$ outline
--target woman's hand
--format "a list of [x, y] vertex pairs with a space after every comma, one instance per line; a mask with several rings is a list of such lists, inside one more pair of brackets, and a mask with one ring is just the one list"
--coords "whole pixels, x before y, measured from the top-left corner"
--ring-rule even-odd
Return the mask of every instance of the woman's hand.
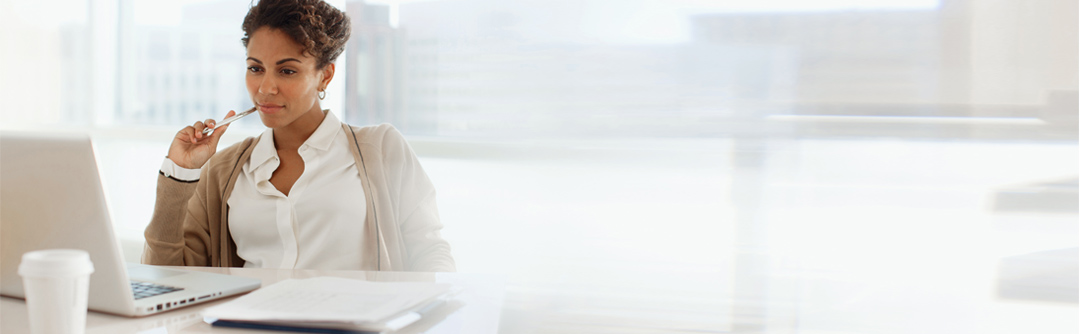
[[[217, 144], [220, 138], [225, 132], [228, 127], [228, 124], [216, 129], [209, 135], [203, 134], [204, 128], [213, 128], [216, 123], [213, 119], [208, 119], [204, 122], [197, 122], [180, 130], [176, 135], [170, 146], [167, 157], [179, 166], [183, 168], [192, 169], [197, 169], [202, 167], [216, 151]], [[231, 110], [225, 117], [231, 117], [237, 113]]]

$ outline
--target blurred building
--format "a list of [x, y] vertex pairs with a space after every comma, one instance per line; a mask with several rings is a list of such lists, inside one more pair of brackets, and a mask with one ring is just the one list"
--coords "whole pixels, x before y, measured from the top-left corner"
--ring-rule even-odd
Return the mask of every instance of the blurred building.
[[[695, 45], [701, 45], [705, 57], [721, 58], [734, 48], [763, 50], [760, 59], [771, 59], [774, 64], [760, 64], [745, 71], [709, 73], [700, 79], [704, 86], [715, 86], [726, 77], [735, 76], [735, 91], [783, 88], [786, 94], [762, 96], [761, 101], [781, 107], [761, 113], [789, 116], [829, 116], [785, 119], [801, 122], [784, 130], [799, 136], [862, 136], [1009, 139], [1029, 138], [1052, 139], [1076, 139], [1075, 104], [1061, 103], [1062, 97], [1076, 96], [1076, 63], [1057, 59], [1075, 59], [1075, 29], [1075, 3], [1040, 1], [1039, 5], [965, 0], [942, 0], [937, 9], [784, 13], [722, 13], [697, 15], [691, 18]], [[1007, 21], [1000, 17], [1023, 11], [1022, 19]], [[781, 78], [769, 78], [778, 69], [791, 71]], [[1074, 46], [1066, 51], [1051, 39]], [[1057, 24], [1035, 24], [1040, 18]], [[772, 80], [774, 84], [760, 84], [758, 80]], [[1046, 28], [1061, 25], [1061, 30]], [[792, 80], [791, 84], [777, 80]]]
[[[1063, 133], [1050, 133], [1038, 123], [1050, 93], [1058, 87], [1075, 90], [1075, 79], [1033, 60], [1020, 62], [1022, 56], [1061, 49], [1048, 42], [1035, 45], [1030, 41], [1063, 40], [1060, 31], [1036, 30], [1018, 22], [999, 32], [1000, 16], [1019, 9], [1067, 24], [1076, 18], [1050, 13], [1069, 8], [1068, 4], [1017, 5], [981, 3], [969, 0], [942, 0], [935, 8], [897, 9], [699, 13], [687, 17], [691, 33], [689, 42], [638, 44], [610, 42], [589, 29], [608, 29], [623, 22], [613, 20], [598, 28], [592, 20], [606, 12], [601, 8], [578, 8], [567, 2], [547, 2], [545, 6], [487, 0], [411, 2], [399, 6], [400, 28], [405, 31], [403, 105], [408, 117], [436, 125], [432, 134], [456, 136], [493, 135], [582, 136], [674, 136], [678, 137], [816, 135], [959, 138], [1058, 138]], [[796, 119], [773, 117], [820, 115], [847, 117], [880, 116], [904, 118]], [[1056, 66], [1074, 69], [1076, 65], [1058, 62]], [[1003, 61], [1002, 55], [1015, 54], [1013, 61]], [[1027, 82], [1005, 79], [1010, 75]]]
[[[241, 110], [252, 105], [245, 87], [245, 51], [240, 39], [244, 36], [236, 17], [243, 17], [248, 4], [232, 1], [217, 1], [183, 6], [179, 25], [141, 25], [136, 23], [134, 15], [121, 15], [120, 30], [121, 37], [120, 54], [120, 80], [119, 107], [115, 119], [118, 123], [167, 124], [183, 124], [205, 119], [222, 117], [228, 110]], [[122, 2], [121, 12], [132, 10], [132, 2]]]
[[[90, 41], [86, 32], [88, 28], [88, 24], [67, 24], [59, 27], [57, 32], [59, 43], [58, 58], [53, 60], [59, 69], [60, 79], [56, 81], [58, 90], [63, 98], [54, 99], [58, 105], [58, 113], [55, 117], [64, 122], [83, 125], [91, 124], [92, 111], [93, 105], [91, 69], [89, 59], [91, 54]], [[53, 115], [41, 115], [40, 111], [35, 113], [48, 118]]]
[[351, 20], [352, 30], [345, 54], [347, 71], [343, 77], [346, 81], [346, 105], [343, 119], [349, 123], [366, 125], [370, 124], [391, 123], [403, 131], [408, 132], [422, 131], [424, 124], [416, 120], [403, 105], [404, 65], [403, 43], [404, 39], [403, 32], [390, 26], [389, 6], [366, 4], [362, 1], [351, 1], [346, 4], [346, 10]]
[[[338, 78], [346, 81], [344, 120], [354, 124], [391, 123], [409, 135], [580, 137], [708, 137], [738, 135], [811, 135], [818, 133], [875, 136], [993, 137], [1006, 135], [1018, 138], [1076, 136], [1074, 104], [1060, 103], [1077, 91], [1076, 37], [1063, 28], [1075, 27], [1075, 3], [1045, 1], [1035, 4], [942, 0], [938, 7], [847, 11], [723, 13], [701, 11], [685, 17], [690, 38], [670, 43], [632, 43], [609, 35], [625, 18], [609, 17], [609, 8], [579, 6], [573, 1], [448, 0], [403, 3], [394, 8], [355, 1], [345, 3], [353, 24], [352, 36], [339, 63]], [[251, 105], [244, 88], [242, 34], [235, 20], [247, 10], [247, 3], [220, 1], [184, 5], [178, 25], [136, 24], [130, 1], [121, 4], [117, 123], [183, 124]], [[953, 117], [950, 124], [928, 123], [844, 125], [817, 120], [796, 126], [773, 116]], [[83, 73], [69, 72], [72, 97], [60, 108], [76, 118], [90, 92], [77, 92]], [[69, 63], [86, 47], [71, 42]], [[1054, 132], [1034, 125], [1040, 120], [1055, 123]], [[967, 122], [975, 118], [993, 118], [1004, 123]], [[1001, 19], [1017, 11], [1028, 13], [1012, 21]], [[1033, 24], [1037, 19], [1053, 24]]]
[[525, 4], [490, 1], [437, 1], [404, 4], [399, 7], [400, 26], [407, 39], [404, 101], [408, 115], [433, 126], [431, 134], [451, 136], [547, 136], [664, 135], [671, 132], [669, 125], [657, 121], [657, 115], [664, 115], [664, 120], [676, 124], [688, 122], [678, 101], [685, 92], [679, 88], [680, 71], [693, 70], [677, 62], [681, 48], [667, 45], [621, 45], [568, 40], [572, 28], [556, 22], [574, 14], [557, 6], [536, 7]]
[[400, 11], [401, 27], [408, 32], [406, 106], [425, 107], [414, 115], [436, 115], [439, 135], [455, 135], [527, 132], [543, 136], [708, 136], [766, 132], [758, 120], [768, 114], [791, 112], [791, 105], [809, 102], [940, 102], [945, 94], [954, 99], [963, 94], [949, 91], [959, 85], [945, 65], [956, 62], [955, 54], [963, 55], [964, 44], [944, 41], [964, 41], [966, 24], [946, 20], [957, 6], [945, 5], [940, 9], [839, 12], [780, 12], [701, 14], [688, 18], [693, 33], [690, 43], [637, 45], [591, 41], [584, 30], [579, 37], [568, 31], [591, 25], [573, 10], [556, 10], [479, 0], [426, 2], [402, 5]]
[[[798, 83], [787, 102], [825, 102], [930, 103], [967, 101], [965, 80], [969, 75], [960, 64], [969, 59], [970, 22], [966, 21], [966, 0], [945, 0], [938, 9], [822, 12], [736, 13], [701, 14], [691, 18], [694, 43], [773, 50], [767, 58], [787, 58], [795, 62], [791, 79]], [[752, 73], [759, 76], [769, 73], [768, 67]]]

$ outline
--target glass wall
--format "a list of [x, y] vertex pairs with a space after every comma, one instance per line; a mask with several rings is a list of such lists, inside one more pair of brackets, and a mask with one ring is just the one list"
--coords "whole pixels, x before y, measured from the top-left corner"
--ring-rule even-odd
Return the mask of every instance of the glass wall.
[[[647, 327], [663, 331], [875, 332], [874, 324], [891, 323], [899, 333], [949, 327], [935, 314], [963, 309], [950, 325], [993, 332], [1031, 331], [1031, 322], [1005, 314], [1038, 316], [1041, 330], [1076, 329], [1075, 298], [1070, 312], [1044, 306], [1059, 298], [1022, 289], [1025, 263], [1060, 263], [1034, 254], [1066, 250], [1064, 267], [1077, 265], [1078, 30], [1076, 1], [889, 0], [869, 1], [525, 0], [331, 1], [350, 15], [354, 29], [324, 106], [352, 125], [391, 123], [406, 135], [438, 190], [440, 213], [460, 271], [507, 275], [505, 332], [587, 332]], [[245, 90], [241, 22], [249, 4], [245, 1], [112, 1], [2, 2], [0, 63], [8, 65], [0, 87], [2, 129], [85, 131], [93, 135], [115, 222], [130, 259], [136, 259], [152, 207], [157, 169], [175, 131], [190, 123], [251, 106]], [[249, 117], [228, 133], [222, 146], [262, 132], [262, 124]], [[933, 308], [906, 300], [944, 299]], [[844, 315], [864, 311], [861, 321]]]

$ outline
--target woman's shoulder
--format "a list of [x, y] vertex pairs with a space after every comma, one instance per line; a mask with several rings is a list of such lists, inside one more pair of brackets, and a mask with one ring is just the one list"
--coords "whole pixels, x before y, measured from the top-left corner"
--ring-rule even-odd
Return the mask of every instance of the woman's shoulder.
[[390, 123], [382, 123], [375, 125], [369, 125], [363, 126], [349, 125], [350, 129], [356, 134], [359, 140], [368, 141], [377, 141], [383, 139], [387, 136], [392, 136], [401, 137], [400, 131]]
[[416, 158], [414, 152], [404, 136], [397, 128], [390, 124], [386, 123], [366, 126], [349, 126], [354, 135], [349, 137], [349, 140], [355, 140], [357, 144], [356, 147], [359, 151], [360, 156], [369, 156], [376, 157], [375, 163], [395, 166], [415, 162]]
[[398, 129], [389, 123], [381, 123], [383, 124], [362, 126], [348, 125], [352, 132], [357, 143], [363, 145], [370, 145], [379, 148], [392, 148], [407, 144], [404, 137]]

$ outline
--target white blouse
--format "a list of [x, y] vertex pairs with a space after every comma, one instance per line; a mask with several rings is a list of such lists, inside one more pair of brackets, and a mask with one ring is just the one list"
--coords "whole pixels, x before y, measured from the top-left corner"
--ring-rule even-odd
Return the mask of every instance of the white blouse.
[[[363, 243], [379, 240], [364, 229], [368, 210], [365, 192], [353, 155], [355, 142], [334, 114], [328, 113], [324, 120], [298, 151], [306, 166], [287, 196], [276, 190], [268, 180], [279, 165], [271, 130], [264, 131], [247, 160], [243, 162], [226, 205], [231, 236], [236, 245], [236, 251], [248, 267], [297, 268], [356, 270], [363, 268], [382, 267], [384, 259], [398, 264], [391, 267], [397, 270], [436, 271], [453, 271], [455, 266], [448, 243], [442, 239], [434, 188], [413, 152], [399, 132], [388, 124], [365, 127], [375, 147], [369, 163], [385, 169], [376, 168], [375, 188], [379, 185], [393, 187], [380, 207], [382, 220], [378, 222], [396, 230], [382, 230], [390, 237], [378, 245], [383, 252], [373, 254], [360, 252], [372, 247]], [[167, 177], [183, 181], [198, 181], [200, 170], [187, 170], [179, 167], [166, 157], [160, 172]]]
[[366, 202], [361, 181], [348, 146], [349, 142], [340, 122], [333, 113], [327, 111], [323, 122], [298, 150], [304, 162], [304, 169], [287, 196], [276, 189], [269, 179], [279, 165], [279, 159], [274, 144], [272, 128], [262, 134], [249, 159], [243, 166], [228, 202], [229, 227], [237, 248], [238, 255], [246, 261], [245, 267], [321, 269], [328, 270], [359, 270], [361, 261], [360, 242], [366, 214]]

